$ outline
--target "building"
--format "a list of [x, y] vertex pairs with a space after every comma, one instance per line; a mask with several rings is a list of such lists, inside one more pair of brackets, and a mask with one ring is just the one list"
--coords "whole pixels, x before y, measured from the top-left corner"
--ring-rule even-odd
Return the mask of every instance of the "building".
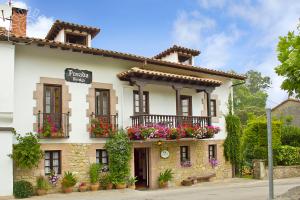
[[288, 98], [288, 99], [282, 102], [276, 106], [272, 109], [272, 114], [273, 116], [278, 118], [279, 119], [283, 117], [291, 117], [291, 125], [300, 127], [300, 100], [292, 98]]
[[[92, 120], [96, 117], [112, 127], [125, 128], [131, 126], [163, 123], [174, 127], [184, 122], [202, 126], [212, 125], [219, 126], [221, 130], [214, 138], [206, 139], [184, 138], [177, 141], [165, 141], [163, 146], [157, 145], [157, 140], [133, 141], [133, 147], [131, 166], [131, 173], [139, 178], [139, 182], [147, 187], [156, 188], [158, 173], [167, 168], [174, 168], [175, 176], [174, 184], [179, 184], [182, 179], [191, 175], [204, 174], [211, 172], [216, 173], [217, 178], [231, 177], [231, 165], [225, 161], [223, 155], [223, 142], [226, 136], [224, 115], [228, 112], [227, 107], [228, 98], [232, 88], [232, 79], [245, 80], [244, 76], [201, 67], [194, 66], [194, 57], [200, 55], [199, 51], [175, 45], [152, 58], [91, 47], [93, 39], [99, 33], [101, 29], [56, 20], [45, 39], [41, 39], [26, 37], [26, 10], [16, 8], [12, 8], [12, 28], [10, 32], [2, 28], [0, 32], [0, 52], [1, 67], [0, 92], [0, 195], [11, 195], [13, 181], [22, 179], [34, 182], [37, 175], [47, 175], [52, 168], [60, 174], [66, 171], [76, 172], [80, 181], [88, 181], [88, 169], [90, 163], [99, 162], [108, 163], [108, 158], [104, 146], [106, 139], [106, 135], [98, 135], [90, 133]], [[39, 135], [45, 155], [38, 168], [33, 170], [21, 170], [13, 167], [13, 162], [7, 155], [12, 152], [12, 146], [15, 141], [11, 133], [13, 129], [22, 134], [33, 132]], [[45, 128], [48, 118], [57, 130], [47, 134], [39, 134]], [[213, 169], [209, 162], [210, 158], [218, 159], [219, 165]], [[191, 166], [185, 167], [180, 164], [182, 159], [191, 161]], [[161, 152], [170, 154], [162, 158]]]

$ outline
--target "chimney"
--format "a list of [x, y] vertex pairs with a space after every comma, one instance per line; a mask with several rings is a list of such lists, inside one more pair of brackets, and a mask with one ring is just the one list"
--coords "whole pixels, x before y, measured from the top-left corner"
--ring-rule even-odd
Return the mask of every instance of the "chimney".
[[11, 33], [16, 36], [19, 37], [19, 36], [24, 37], [26, 36], [26, 31], [27, 15], [27, 11], [28, 10], [24, 9], [13, 7], [12, 10], [12, 24]]

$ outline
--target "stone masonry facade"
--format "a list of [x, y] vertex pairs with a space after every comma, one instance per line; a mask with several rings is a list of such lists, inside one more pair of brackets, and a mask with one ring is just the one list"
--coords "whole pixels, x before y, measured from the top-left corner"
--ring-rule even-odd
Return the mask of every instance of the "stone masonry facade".
[[[204, 141], [195, 140], [191, 141], [168, 141], [162, 142], [162, 145], [158, 145], [157, 142], [133, 142], [133, 148], [149, 148], [150, 164], [149, 169], [150, 175], [149, 180], [150, 184], [150, 188], [157, 188], [158, 186], [157, 179], [160, 172], [166, 169], [173, 169], [174, 175], [174, 179], [171, 183], [171, 185], [180, 185], [181, 181], [189, 176], [200, 175], [205, 175], [209, 173], [216, 173], [216, 178], [219, 179], [228, 178], [232, 177], [231, 166], [227, 161], [226, 163], [223, 154], [223, 140], [208, 140]], [[96, 162], [96, 149], [104, 149], [104, 140], [103, 143], [83, 144], [67, 144], [69, 143], [42, 144], [42, 150], [61, 150], [62, 175], [66, 171], [74, 172], [79, 182], [89, 182], [89, 165]], [[14, 169], [14, 177], [15, 181], [20, 180], [27, 180], [35, 185], [37, 176], [45, 174], [44, 169], [44, 160], [41, 160], [39, 166], [35, 169], [30, 170]], [[190, 150], [190, 158], [192, 166], [190, 167], [182, 167], [180, 163], [180, 146], [189, 146]], [[217, 145], [217, 159], [219, 164], [214, 168], [210, 165], [208, 157], [208, 144], [213, 144]], [[169, 158], [165, 159], [160, 157], [160, 151], [163, 149], [167, 149], [170, 153]], [[134, 174], [134, 161], [133, 157], [130, 163], [131, 167], [131, 174]], [[50, 191], [51, 192], [56, 192], [60, 191], [60, 183]]]

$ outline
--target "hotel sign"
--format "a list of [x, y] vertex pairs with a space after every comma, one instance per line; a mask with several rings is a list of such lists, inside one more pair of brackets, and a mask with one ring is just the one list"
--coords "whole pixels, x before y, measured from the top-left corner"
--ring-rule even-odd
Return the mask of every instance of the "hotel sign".
[[81, 83], [90, 84], [92, 81], [92, 73], [91, 71], [75, 69], [71, 68], [66, 68], [65, 71], [65, 80], [70, 82], [74, 82]]

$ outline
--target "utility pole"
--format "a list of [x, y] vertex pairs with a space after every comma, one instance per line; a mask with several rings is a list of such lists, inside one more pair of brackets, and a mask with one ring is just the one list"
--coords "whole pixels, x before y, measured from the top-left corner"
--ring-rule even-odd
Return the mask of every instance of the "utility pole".
[[267, 119], [267, 124], [268, 142], [268, 169], [269, 187], [269, 200], [273, 200], [274, 199], [273, 176], [273, 159], [272, 142], [272, 126], [271, 113], [271, 109], [269, 108], [266, 109]]

